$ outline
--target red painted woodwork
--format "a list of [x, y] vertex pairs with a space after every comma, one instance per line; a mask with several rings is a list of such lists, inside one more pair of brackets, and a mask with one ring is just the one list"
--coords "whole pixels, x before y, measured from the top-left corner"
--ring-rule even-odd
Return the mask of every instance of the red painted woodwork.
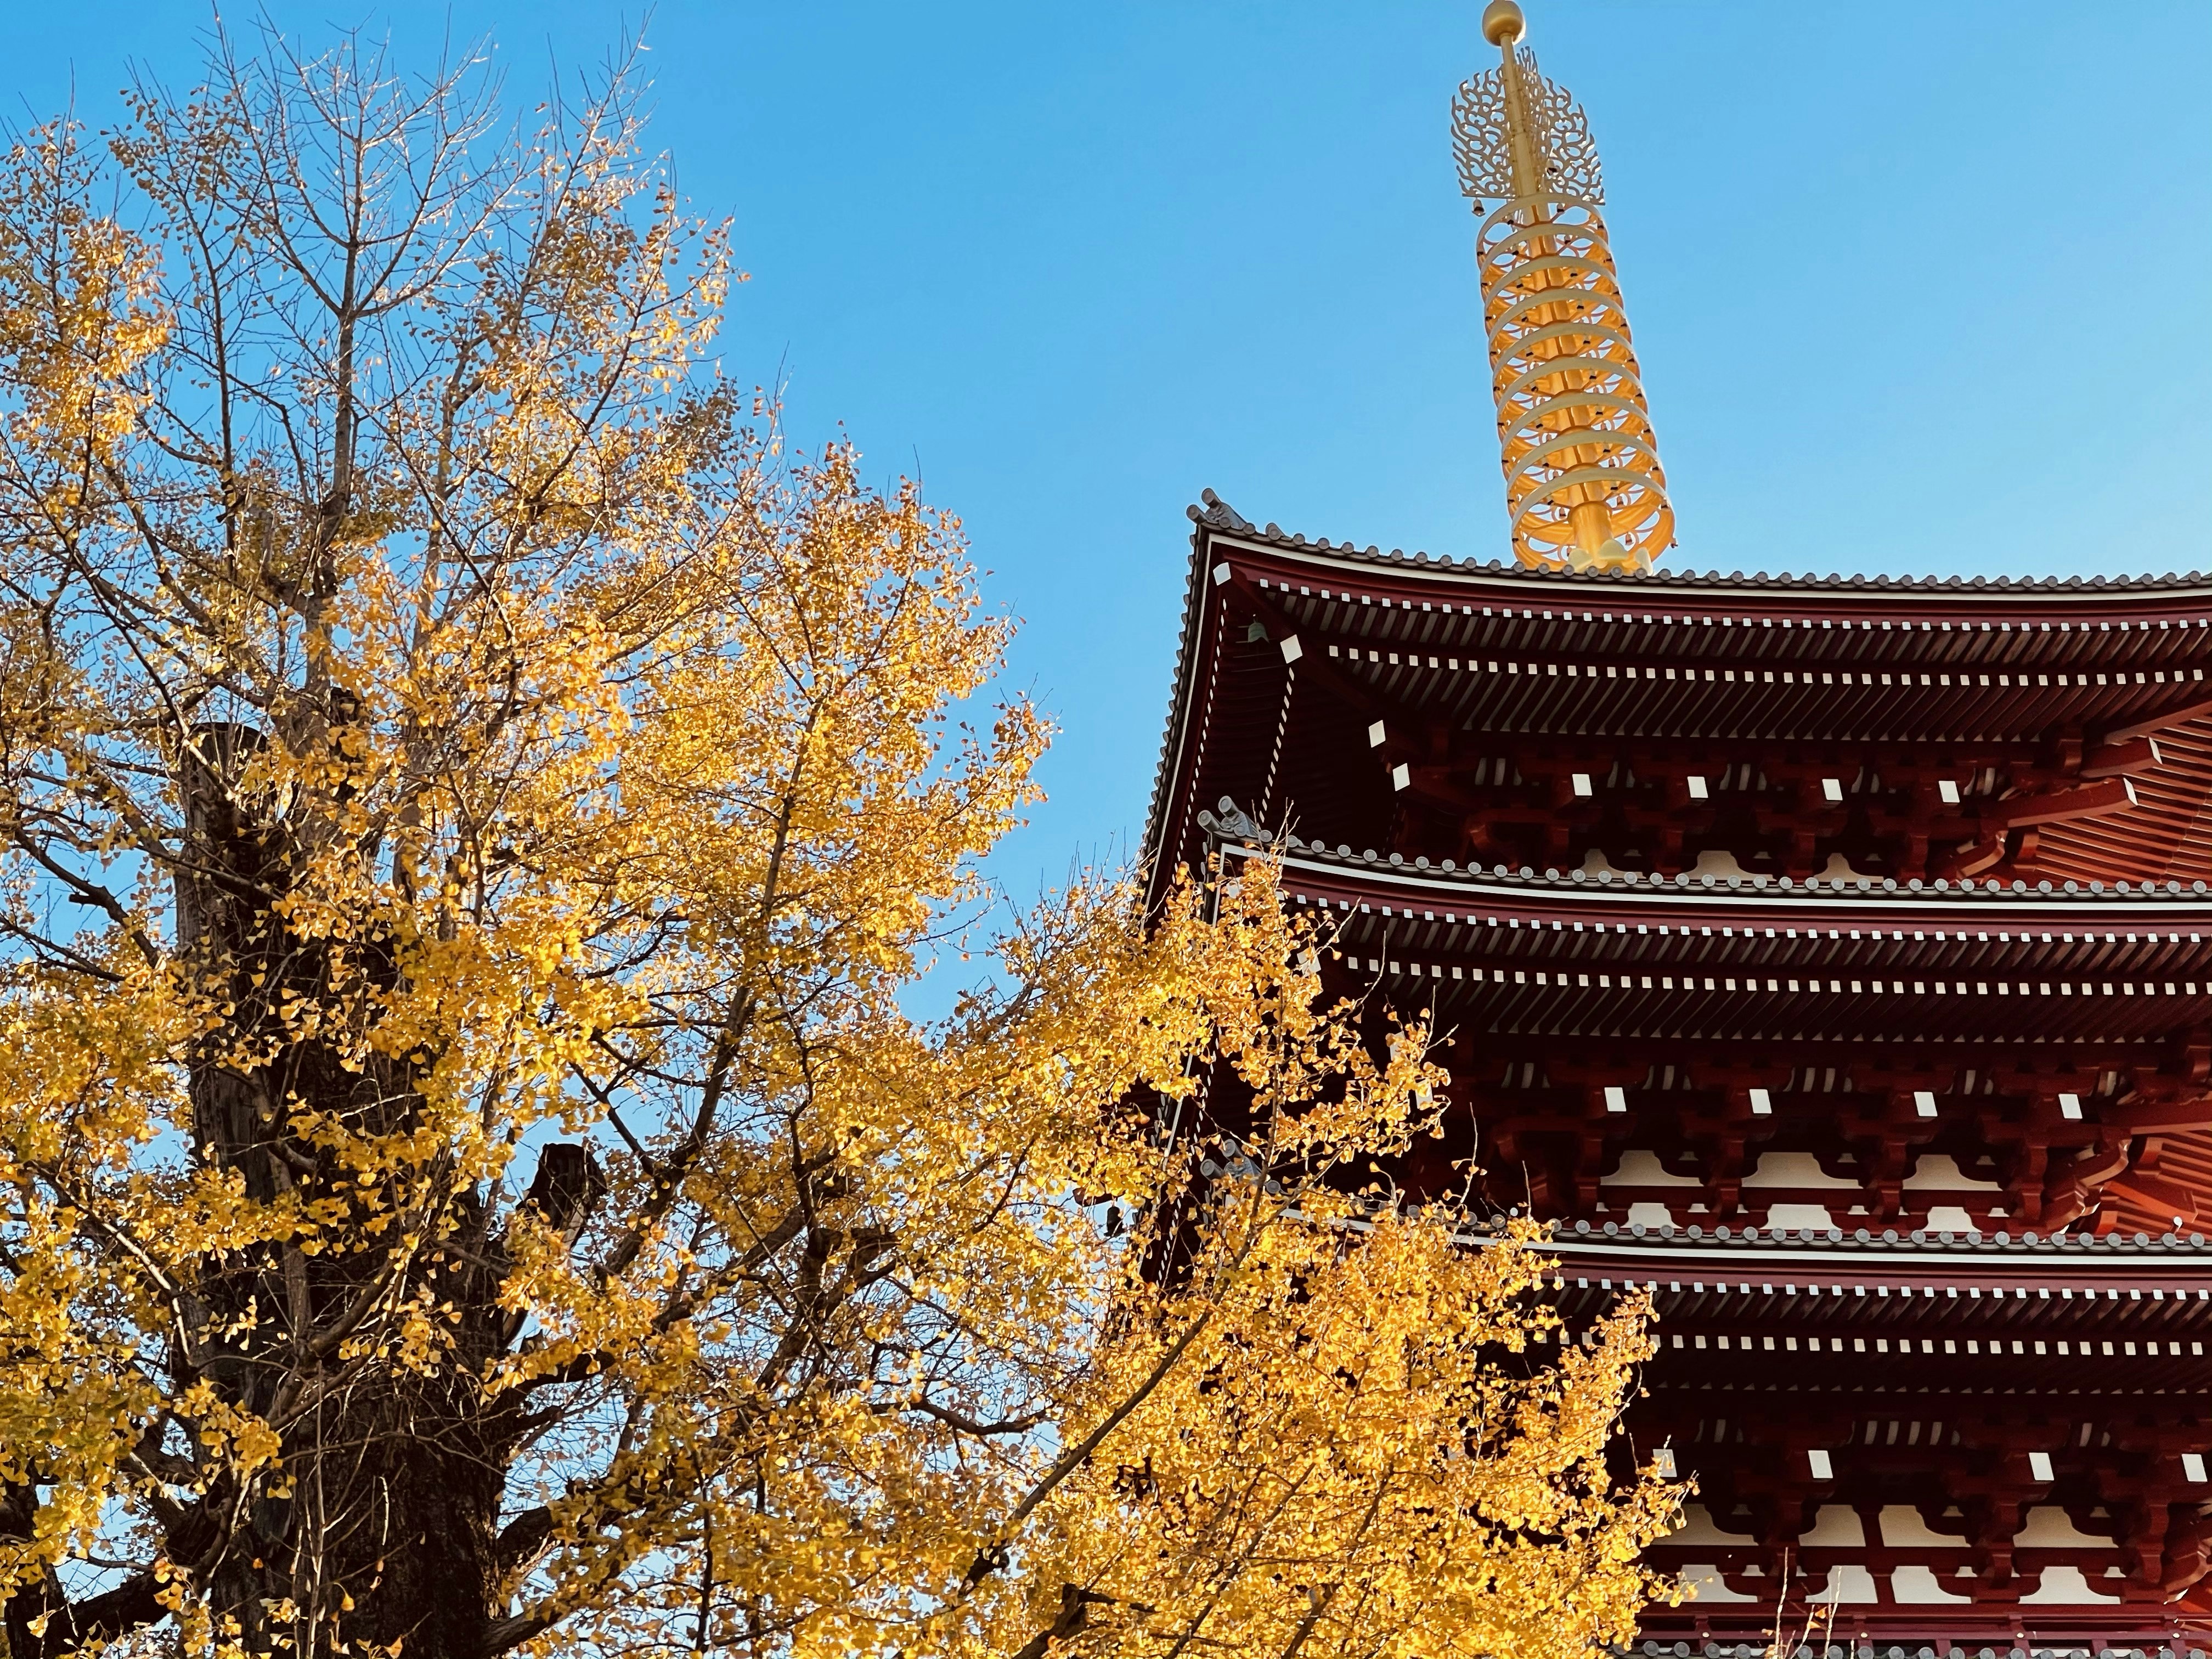
[[1650, 1641], [1763, 1646], [1783, 1605], [1833, 1598], [1833, 1639], [1945, 1650], [2187, 1646], [2212, 1625], [2212, 581], [2201, 576], [2044, 585], [1703, 576], [1576, 577], [1358, 550], [1255, 528], [1210, 496], [1198, 520], [1174, 700], [1146, 841], [1156, 873], [1276, 852], [1293, 902], [1330, 921], [1330, 979], [1434, 1014], [1465, 1128], [1398, 1172], [1416, 1197], [1472, 1158], [1498, 1211], [1527, 1205], [1555, 1225], [1570, 1339], [1626, 1284], [1653, 1286], [1662, 1345], [1629, 1426], [1640, 1452], [1664, 1444], [1699, 1486], [1695, 1523], [1657, 1553], [1705, 1584], [1698, 1600], [1648, 1615]]

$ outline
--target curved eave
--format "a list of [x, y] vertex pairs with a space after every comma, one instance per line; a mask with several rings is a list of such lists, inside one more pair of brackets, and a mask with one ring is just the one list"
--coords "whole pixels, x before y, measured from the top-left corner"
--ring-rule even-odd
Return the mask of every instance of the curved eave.
[[1519, 565], [1407, 554], [1254, 527], [1218, 503], [1189, 509], [1203, 536], [1219, 546], [1281, 560], [1291, 568], [1328, 569], [1375, 584], [1405, 582], [1409, 592], [1481, 591], [1539, 604], [1632, 602], [1638, 609], [1670, 601], [1686, 605], [1731, 599], [1766, 611], [1795, 600], [1812, 600], [1818, 616], [1921, 614], [1927, 606], [1958, 606], [1991, 619], [2023, 602], [2033, 617], [2072, 614], [2112, 616], [2146, 599], [2183, 605], [2212, 604], [2212, 577], [2202, 573], [2032, 579], [1860, 576], [1698, 572], [1663, 567], [1644, 574], [1533, 570]]
[[[2027, 580], [1820, 577], [1662, 571], [1639, 575], [1554, 573], [1365, 549], [1254, 527], [1207, 491], [1206, 505], [1189, 509], [1194, 525], [1170, 710], [1142, 845], [1155, 900], [1174, 863], [1191, 845], [1192, 820], [1203, 803], [1194, 796], [1205, 717], [1204, 683], [1220, 667], [1219, 606], [1206, 599], [1218, 581], [1295, 589], [1323, 585], [1343, 599], [1402, 609], [1510, 613], [1527, 647], [1605, 656], [1615, 650], [1674, 652], [1723, 662], [1739, 623], [1762, 624], [1762, 649], [1790, 623], [1801, 624], [1786, 651], [1824, 666], [1896, 661], [1903, 629], [1952, 629], [1948, 661], [1981, 670], [2142, 657], [2144, 663], [2191, 663], [2188, 692], [2144, 690], [2135, 702], [2196, 698], [2212, 583], [2204, 574]], [[1596, 619], [1643, 629], [1616, 641], [1591, 634]]]
[[[1364, 855], [1342, 855], [1309, 847], [1281, 854], [1286, 877], [1310, 890], [1394, 896], [1393, 902], [1442, 903], [1457, 910], [1492, 908], [1530, 920], [1552, 920], [1819, 927], [1962, 924], [2028, 927], [2097, 925], [2202, 928], [2212, 925], [2212, 896], [2200, 883], [2179, 892], [2136, 889], [2127, 892], [2026, 892], [1858, 886], [1705, 885], [1702, 878], [1604, 883], [1565, 876], [1510, 876], [1419, 868]], [[1263, 855], [1256, 845], [1232, 840], [1223, 843], [1225, 854], [1241, 860]]]
[[1190, 732], [1194, 677], [1209, 608], [1205, 605], [1207, 526], [1203, 522], [1194, 530], [1166, 723], [1139, 854], [1146, 873], [1147, 908], [1158, 901], [1172, 867], [1168, 857], [1167, 815], [1180, 804], [1186, 813], [1193, 810], [1190, 803], [1176, 801], [1180, 786], [1186, 781], [1183, 757]]
[[1648, 1231], [1644, 1237], [1585, 1232], [1546, 1239], [1537, 1248], [1560, 1263], [1555, 1279], [1602, 1276], [1626, 1280], [1738, 1282], [1875, 1285], [1931, 1282], [1983, 1285], [2156, 1289], [2212, 1297], [2212, 1246], [2202, 1234], [2116, 1247], [2094, 1242], [2087, 1234], [1978, 1243], [1814, 1238], [1805, 1240], [1745, 1229], [1728, 1239]]

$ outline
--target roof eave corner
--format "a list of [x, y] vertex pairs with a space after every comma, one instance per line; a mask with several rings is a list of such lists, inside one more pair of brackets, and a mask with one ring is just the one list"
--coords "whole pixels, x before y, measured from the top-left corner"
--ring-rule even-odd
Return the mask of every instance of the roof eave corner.
[[1170, 866], [1163, 841], [1176, 782], [1176, 774], [1187, 730], [1196, 648], [1200, 623], [1209, 539], [1214, 533], [1251, 533], [1255, 527], [1211, 489], [1203, 489], [1200, 501], [1185, 509], [1194, 526], [1170, 702], [1140, 852], [1147, 910], [1159, 903]]

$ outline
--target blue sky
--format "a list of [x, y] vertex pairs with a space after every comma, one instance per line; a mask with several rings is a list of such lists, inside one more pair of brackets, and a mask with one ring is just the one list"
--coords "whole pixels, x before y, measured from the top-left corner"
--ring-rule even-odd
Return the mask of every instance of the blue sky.
[[[778, 5], [667, 1], [649, 16], [657, 143], [697, 210], [732, 216], [744, 268], [723, 362], [746, 382], [786, 377], [793, 434], [810, 446], [843, 425], [882, 478], [919, 469], [933, 500], [963, 515], [995, 599], [1026, 622], [1012, 672], [1065, 726], [1044, 779], [1054, 798], [997, 864], [1018, 892], [1139, 835], [1166, 702], [1188, 533], [1183, 507], [1210, 484], [1249, 517], [1321, 536], [1488, 558], [1507, 545], [1470, 255], [1474, 222], [1452, 176], [1446, 110], [1455, 82], [1496, 60], [1476, 31], [1480, 4]], [[1526, 0], [1542, 67], [1583, 100], [1606, 161], [1616, 252], [1682, 532], [1674, 562], [1698, 568], [1965, 574], [2212, 569], [2212, 3], [1945, 0], [1911, 6]], [[133, 60], [176, 81], [191, 74], [204, 4], [16, 4], [0, 21], [0, 71], [18, 119], [76, 106], [98, 125]], [[592, 63], [646, 15], [612, 3], [504, 0], [339, 7], [271, 0], [270, 15], [311, 40], [333, 23], [364, 22], [427, 64], [445, 35], [494, 37], [516, 97], [535, 96], [552, 66]]]

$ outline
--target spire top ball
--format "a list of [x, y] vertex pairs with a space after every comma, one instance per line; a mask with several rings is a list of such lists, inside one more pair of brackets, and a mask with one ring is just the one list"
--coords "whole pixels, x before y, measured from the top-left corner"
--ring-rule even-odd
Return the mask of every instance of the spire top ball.
[[1480, 27], [1484, 38], [1492, 45], [1502, 47], [1522, 38], [1526, 33], [1525, 19], [1522, 8], [1515, 0], [1492, 0], [1482, 14]]

